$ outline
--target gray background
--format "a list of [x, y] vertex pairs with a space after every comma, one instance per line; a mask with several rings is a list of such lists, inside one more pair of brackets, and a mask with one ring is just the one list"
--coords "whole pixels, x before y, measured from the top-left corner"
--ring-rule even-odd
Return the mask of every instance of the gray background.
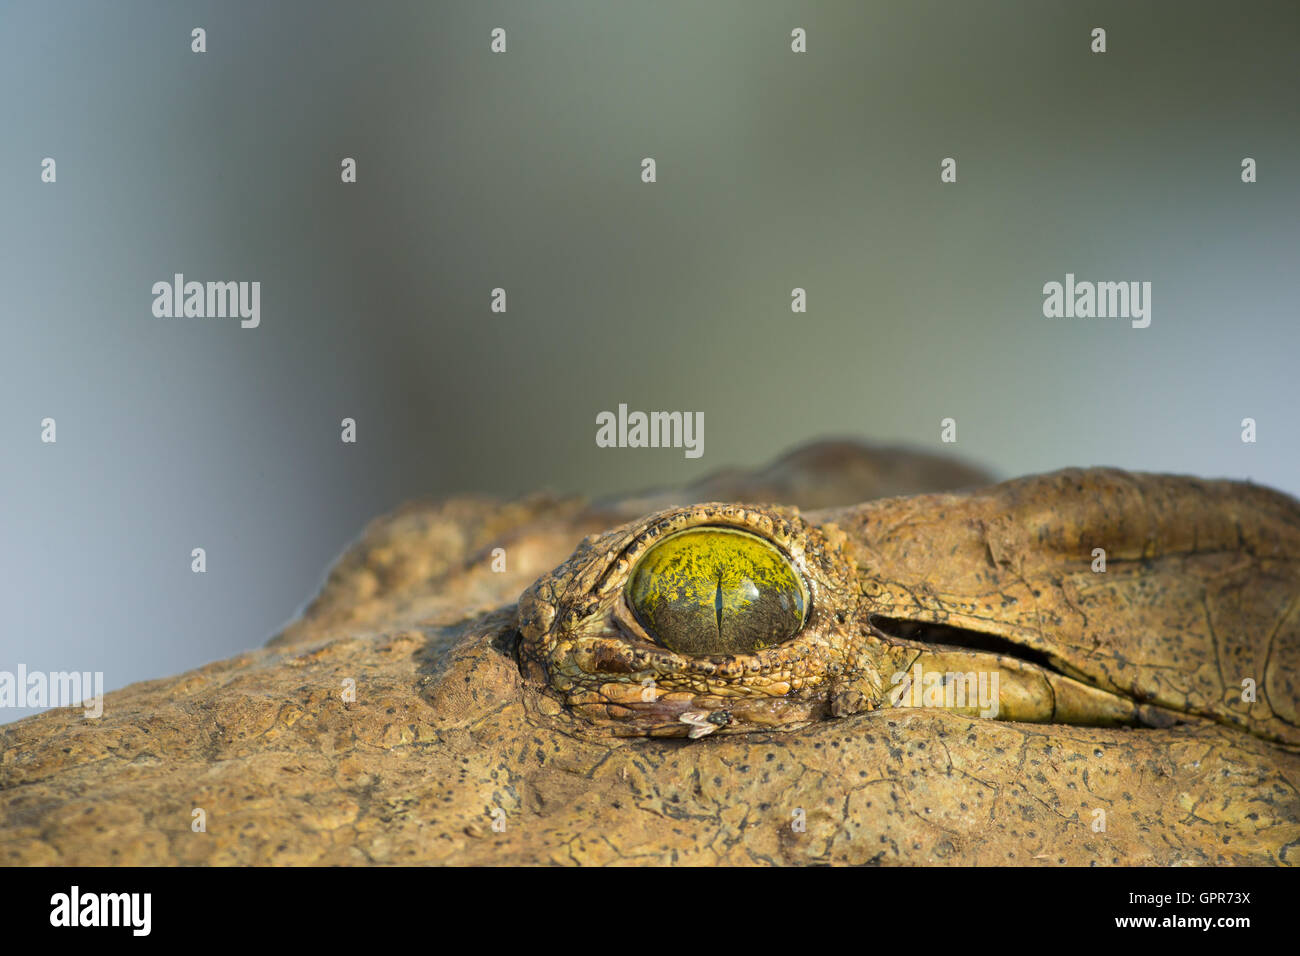
[[[0, 669], [104, 670], [109, 689], [258, 646], [297, 611], [367, 520], [412, 496], [469, 490], [510, 495], [540, 488], [601, 493], [691, 479], [723, 465], [759, 463], [812, 436], [854, 435], [939, 449], [940, 418], [958, 419], [958, 453], [1005, 476], [1078, 464], [1242, 477], [1300, 492], [1296, 368], [1300, 5], [1281, 3], [497, 3], [0, 3], [0, 408]], [[1153, 324], [1043, 318], [1041, 286], [1070, 272], [1087, 279], [1152, 281]], [[623, 401], [632, 408], [704, 411], [705, 454], [595, 447], [595, 414]], [[153, 318], [151, 286], [178, 271], [195, 280], [261, 280], [263, 323]], [[359, 420], [359, 444], [340, 444], [339, 419]], [[509, 313], [488, 312], [491, 287], [508, 288]], [[1110, 52], [1090, 54], [1089, 30], [1106, 26]], [[341, 157], [358, 159], [359, 183], [339, 183]], [[958, 184], [939, 184], [942, 157], [958, 159]], [[809, 290], [809, 313], [790, 314], [793, 286]], [[1259, 183], [1240, 183], [1241, 157], [1259, 161]], [[789, 52], [792, 27], [808, 29], [809, 53]], [[58, 444], [40, 444], [39, 421], [57, 418]], [[39, 182], [42, 157], [58, 160], [58, 184]], [[659, 183], [639, 182], [643, 156], [658, 160]], [[488, 52], [494, 26], [508, 29], [508, 53]], [[207, 548], [208, 573], [190, 573], [190, 549]], [[1239, 441], [1244, 416], [1259, 420], [1258, 444]], [[190, 53], [192, 27], [207, 28], [208, 53]]]

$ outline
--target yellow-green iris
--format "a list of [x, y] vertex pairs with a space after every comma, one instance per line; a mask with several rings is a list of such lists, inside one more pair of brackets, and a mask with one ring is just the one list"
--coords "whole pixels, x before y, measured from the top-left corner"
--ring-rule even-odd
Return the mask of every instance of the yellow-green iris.
[[803, 582], [785, 555], [767, 540], [739, 530], [718, 527], [701, 527], [673, 534], [652, 547], [637, 564], [627, 587], [628, 600], [642, 626], [666, 647], [688, 655], [727, 655], [753, 652], [790, 639], [803, 625], [805, 602]]

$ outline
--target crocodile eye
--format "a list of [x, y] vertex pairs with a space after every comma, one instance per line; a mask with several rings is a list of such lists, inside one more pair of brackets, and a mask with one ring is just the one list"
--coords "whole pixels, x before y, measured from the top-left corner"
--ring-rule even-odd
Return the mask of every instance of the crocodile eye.
[[785, 555], [771, 543], [747, 532], [721, 527], [702, 527], [673, 534], [652, 547], [638, 562], [627, 587], [628, 602], [642, 626], [659, 642], [678, 653], [693, 655], [728, 655], [754, 652], [789, 639], [802, 628], [806, 602], [803, 582]]

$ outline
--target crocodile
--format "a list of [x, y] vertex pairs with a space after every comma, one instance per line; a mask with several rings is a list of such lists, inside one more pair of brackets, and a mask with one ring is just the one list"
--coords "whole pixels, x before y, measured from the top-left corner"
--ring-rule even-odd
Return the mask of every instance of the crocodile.
[[1088, 467], [995, 482], [984, 472], [938, 456], [847, 442], [816, 442], [759, 469], [726, 471], [679, 489], [596, 500], [541, 494], [508, 501], [472, 496], [409, 504], [374, 522], [336, 565], [308, 610], [262, 648], [170, 678], [143, 682], [106, 695], [101, 718], [61, 708], [0, 728], [0, 858], [9, 864], [530, 864], [625, 865], [954, 864], [1059, 865], [1293, 864], [1300, 860], [1300, 733], [1295, 676], [1300, 657], [1300, 502], [1256, 485]]

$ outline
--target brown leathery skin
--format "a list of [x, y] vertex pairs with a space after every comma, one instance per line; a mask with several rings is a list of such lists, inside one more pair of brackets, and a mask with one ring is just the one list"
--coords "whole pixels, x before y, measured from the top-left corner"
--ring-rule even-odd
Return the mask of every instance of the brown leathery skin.
[[[804, 725], [708, 735], [696, 740], [620, 736], [564, 703], [562, 695], [522, 667], [514, 599], [540, 576], [550, 581], [581, 539], [643, 515], [638, 505], [538, 497], [508, 504], [479, 498], [411, 506], [374, 524], [344, 558], [304, 617], [266, 647], [174, 677], [141, 683], [108, 694], [97, 722], [62, 708], [0, 728], [0, 860], [12, 864], [395, 864], [657, 864], [950, 863], [1054, 865], [1294, 864], [1300, 854], [1300, 757], [1291, 749], [1225, 723], [1183, 714], [1171, 726], [1084, 726], [985, 719], [933, 708], [867, 709], [861, 692], [872, 680], [837, 680], [837, 693], [807, 700]], [[858, 448], [862, 468], [842, 468], [855, 450], [839, 442], [831, 455], [810, 448], [788, 505], [848, 503], [875, 495], [874, 477], [845, 491], [841, 472], [874, 476], [874, 450]], [[819, 530], [827, 554], [852, 550], [892, 565], [896, 583], [921, 565], [904, 527], [876, 520], [857, 528], [840, 518], [839, 531]], [[920, 652], [903, 639], [871, 635], [907, 666]], [[491, 550], [506, 548], [507, 571], [490, 571]], [[815, 465], [829, 459], [840, 463], [823, 485]], [[1005, 667], [1039, 675], [1034, 663], [1006, 659]], [[753, 501], [733, 472], [733, 501]], [[206, 812], [206, 833], [191, 830], [195, 808]], [[357, 700], [342, 700], [340, 684], [353, 678]], [[913, 492], [952, 487], [949, 474]], [[798, 520], [820, 529], [826, 518], [809, 512]], [[1266, 698], [1280, 712], [1280, 684]], [[961, 578], [944, 594], [968, 594]]]
[[[1168, 710], [1204, 716], [1279, 742], [1300, 746], [1300, 684], [1300, 502], [1276, 491], [1245, 483], [1129, 473], [1113, 469], [1068, 470], [1010, 481], [965, 496], [929, 495], [818, 515], [817, 520], [842, 524], [854, 543], [864, 602], [875, 614], [990, 632], [1045, 655], [1057, 669], [1095, 687]], [[1093, 571], [1094, 549], [1105, 549], [1106, 571]], [[1255, 683], [1256, 701], [1243, 701], [1243, 680]]]

